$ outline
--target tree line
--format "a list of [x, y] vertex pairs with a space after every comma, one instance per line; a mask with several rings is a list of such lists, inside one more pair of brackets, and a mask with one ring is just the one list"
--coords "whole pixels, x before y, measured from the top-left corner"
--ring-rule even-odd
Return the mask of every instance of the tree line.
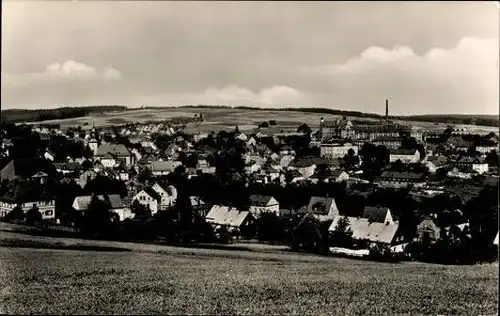
[[10, 123], [25, 122], [33, 122], [49, 120], [81, 117], [86, 116], [92, 113], [111, 111], [120, 111], [127, 110], [126, 106], [107, 105], [105, 106], [71, 107], [63, 107], [52, 109], [39, 109], [33, 110], [17, 109], [1, 110], [1, 118], [2, 122]]

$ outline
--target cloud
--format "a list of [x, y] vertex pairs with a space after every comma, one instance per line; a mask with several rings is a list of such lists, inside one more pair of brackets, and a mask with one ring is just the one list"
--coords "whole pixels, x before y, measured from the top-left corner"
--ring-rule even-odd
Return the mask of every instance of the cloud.
[[119, 79], [122, 77], [121, 73], [117, 70], [113, 68], [109, 67], [107, 67], [103, 74], [103, 77], [106, 79], [111, 79], [111, 80], [115, 79]]
[[369, 100], [381, 100], [386, 97], [395, 98], [399, 104], [399, 113], [404, 114], [408, 112], [427, 113], [436, 113], [441, 108], [448, 108], [444, 112], [461, 113], [494, 113], [498, 111], [499, 86], [499, 57], [498, 38], [462, 38], [452, 49], [432, 48], [420, 56], [409, 46], [396, 46], [391, 49], [379, 47], [368, 47], [357, 56], [342, 63], [301, 68], [303, 75], [320, 75], [334, 86], [331, 91], [333, 97], [349, 103], [354, 99], [346, 94], [358, 91], [358, 104], [368, 104]]
[[234, 85], [230, 85], [223, 88], [208, 88], [202, 93], [185, 93], [157, 94], [139, 98], [138, 103], [149, 105], [161, 105], [210, 104], [254, 106], [287, 106], [299, 103], [307, 103], [307, 98], [305, 93], [290, 87], [277, 85], [272, 87], [264, 88], [257, 92], [252, 91], [252, 90]]
[[361, 52], [359, 56], [350, 59], [346, 62], [341, 64], [325, 65], [305, 68], [308, 71], [325, 74], [342, 75], [361, 74], [365, 72], [376, 71], [385, 73], [396, 70], [403, 70], [419, 74], [446, 76], [450, 74], [467, 76], [471, 74], [471, 70], [475, 74], [491, 75], [497, 72], [494, 66], [498, 64], [498, 39], [462, 38], [454, 48], [450, 49], [432, 48], [427, 53], [422, 56], [417, 55], [411, 47], [403, 46], [396, 46], [391, 49], [387, 49], [380, 47], [371, 47]]
[[11, 85], [28, 85], [40, 82], [53, 81], [85, 80], [98, 79], [112, 80], [119, 79], [122, 77], [120, 72], [112, 67], [108, 67], [103, 71], [99, 71], [95, 68], [84, 63], [71, 60], [69, 60], [62, 63], [53, 63], [46, 66], [45, 71], [40, 73], [5, 74], [2, 71], [2, 84]]

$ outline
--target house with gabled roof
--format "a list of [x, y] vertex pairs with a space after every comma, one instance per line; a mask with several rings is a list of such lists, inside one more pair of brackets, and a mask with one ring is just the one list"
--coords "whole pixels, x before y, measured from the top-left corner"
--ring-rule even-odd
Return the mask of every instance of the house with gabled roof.
[[399, 160], [404, 163], [418, 163], [420, 160], [420, 154], [418, 150], [414, 149], [408, 149], [400, 148], [398, 149], [392, 149], [389, 151], [390, 153], [389, 159], [391, 163], [395, 162]]
[[100, 162], [103, 166], [105, 168], [112, 168], [119, 164], [119, 160], [116, 158], [114, 154], [107, 152], [104, 156], [100, 158]]
[[282, 157], [281, 158], [279, 163], [282, 168], [285, 168], [289, 166], [292, 161], [294, 161], [295, 157], [295, 156], [290, 155], [286, 155]]
[[112, 157], [115, 159], [122, 161], [127, 165], [133, 165], [135, 161], [135, 156], [129, 151], [127, 147], [122, 144], [102, 144], [97, 148], [97, 152], [95, 156], [97, 160], [100, 160]]
[[414, 187], [421, 187], [425, 185], [425, 176], [423, 173], [403, 172], [384, 171], [380, 176], [376, 178], [376, 183], [381, 187], [388, 187], [397, 188], [413, 186]]
[[209, 211], [209, 207], [201, 197], [197, 196], [191, 196], [189, 197], [191, 206], [193, 211], [199, 216], [205, 217], [208, 211]]
[[68, 162], [66, 163], [53, 163], [53, 165], [57, 172], [64, 174], [68, 174], [77, 172], [81, 170], [81, 164], [80, 164], [76, 162]]
[[372, 142], [373, 144], [377, 146], [381, 145], [384, 146], [389, 149], [396, 149], [401, 147], [402, 141], [402, 137], [400, 136], [382, 136], [375, 138]]
[[257, 143], [256, 139], [254, 137], [250, 137], [246, 142], [246, 146], [251, 148], [252, 147], [256, 145]]
[[331, 159], [337, 158], [341, 158], [348, 154], [351, 149], [354, 153], [354, 155], [358, 155], [358, 146], [354, 144], [347, 142], [338, 143], [336, 142], [323, 142], [320, 146], [320, 156]]
[[161, 197], [160, 202], [160, 210], [165, 210], [175, 205], [177, 198], [177, 192], [176, 188], [172, 185], [166, 185], [156, 182], [151, 188]]
[[0, 170], [0, 179], [7, 179], [11, 181], [17, 178], [24, 179], [38, 178], [39, 179], [42, 174], [39, 172], [43, 172], [47, 177], [53, 175], [55, 173], [55, 169], [50, 162], [44, 159], [20, 159], [8, 160], [6, 159], [1, 161]]
[[149, 170], [150, 169], [152, 174], [156, 176], [167, 175], [174, 171], [177, 167], [182, 165], [182, 162], [178, 161], [168, 160], [166, 161], [152, 161], [149, 166]]
[[451, 178], [470, 179], [476, 174], [478, 174], [470, 167], [455, 167], [453, 168], [447, 172], [447, 176]]
[[329, 170], [328, 174], [328, 178], [334, 181], [335, 182], [340, 182], [347, 181], [349, 178], [350, 177], [348, 173], [342, 170]]
[[5, 216], [17, 206], [19, 206], [25, 213], [34, 207], [38, 209], [41, 214], [43, 219], [55, 219], [55, 198], [47, 193], [41, 185], [37, 183], [20, 183], [7, 192], [4, 196], [0, 197], [0, 218]]
[[280, 156], [284, 156], [288, 155], [295, 156], [296, 154], [295, 150], [290, 146], [289, 145], [285, 145], [280, 148], [279, 153]]
[[244, 166], [245, 173], [250, 174], [256, 173], [257, 172], [261, 169], [261, 165], [253, 161], [252, 161], [248, 163], [247, 163], [245, 167]]
[[389, 209], [385, 207], [366, 206], [361, 217], [348, 217], [339, 215], [335, 216], [329, 228], [329, 232], [334, 232], [341, 218], [346, 218], [348, 221], [348, 226], [352, 232], [352, 239], [360, 241], [367, 241], [373, 244], [393, 244], [399, 240], [397, 235], [399, 226], [399, 221], [393, 221], [392, 216]]
[[286, 179], [289, 175], [291, 178], [290, 184], [291, 183], [297, 183], [306, 180], [306, 179], [298, 170], [294, 169], [291, 170], [289, 170], [284, 173], [280, 174], [279, 179], [280, 183], [283, 185], [287, 184], [286, 183]]
[[424, 163], [425, 165], [428, 169], [430, 173], [436, 173], [437, 170], [443, 168], [447, 167], [449, 165], [449, 161], [447, 157], [443, 156], [428, 156], [425, 161]]
[[132, 199], [132, 203], [136, 201], [142, 205], [146, 206], [147, 207], [151, 210], [151, 214], [153, 215], [157, 213], [161, 208], [161, 203], [162, 199], [160, 194], [159, 194], [151, 187], [145, 187], [145, 188], [138, 192]]
[[205, 218], [206, 222], [209, 223], [216, 229], [224, 225], [230, 232], [239, 231], [243, 228], [253, 224], [255, 220], [249, 211], [244, 211], [237, 209], [233, 207], [221, 205], [214, 205], [207, 214]]
[[482, 174], [488, 172], [488, 164], [485, 160], [484, 158], [462, 156], [464, 157], [460, 157], [457, 161], [453, 162], [453, 165], [459, 167], [465, 167], [470, 168], [480, 174]]
[[269, 137], [268, 135], [263, 133], [259, 131], [259, 133], [258, 131], [255, 135], [256, 138], [264, 138]]
[[417, 227], [417, 232], [418, 240], [421, 241], [427, 241], [431, 243], [435, 242], [440, 238], [440, 234], [441, 230], [431, 218], [425, 218]]
[[393, 219], [390, 211], [389, 208], [385, 207], [377, 206], [366, 206], [364, 209], [363, 213], [362, 218], [365, 218], [372, 222], [388, 223], [392, 223]]
[[334, 198], [328, 197], [321, 197], [313, 196], [310, 200], [308, 205], [301, 208], [298, 212], [301, 214], [310, 214], [320, 221], [327, 221], [332, 220], [335, 216], [339, 214], [339, 211], [336, 204]]
[[265, 195], [250, 195], [250, 206], [249, 211], [254, 217], [258, 217], [262, 213], [273, 213], [279, 216], [279, 203], [274, 197]]
[[315, 171], [317, 166], [321, 164], [326, 164], [326, 159], [317, 157], [302, 157], [302, 158], [294, 160], [288, 165], [288, 169], [295, 169], [299, 171], [305, 178], [309, 178], [313, 175]]
[[[369, 222], [366, 218], [347, 217], [348, 221], [348, 225], [353, 233], [352, 238], [358, 241], [367, 241], [373, 244], [386, 244], [390, 245], [395, 243], [397, 239], [395, 238], [399, 227], [399, 223], [395, 222], [391, 224], [387, 224], [376, 222]], [[339, 221], [343, 216], [336, 216], [328, 230], [331, 232], [335, 231]]]
[[264, 157], [270, 157], [274, 152], [266, 145], [262, 143], [260, 143], [255, 146], [255, 151], [260, 155]]
[[49, 149], [47, 149], [44, 154], [44, 158], [50, 161], [54, 161], [56, 154], [55, 156], [54, 152]]
[[244, 155], [243, 156], [243, 160], [244, 158], [246, 164], [248, 164], [252, 162], [262, 165], [266, 162], [267, 159], [259, 155], [246, 154]]
[[237, 132], [234, 137], [236, 138], [234, 139], [240, 139], [238, 140], [244, 141], [246, 142], [248, 138], [248, 137], [245, 133], [241, 132]]
[[80, 212], [84, 213], [87, 211], [90, 204], [93, 198], [100, 200], [108, 204], [110, 208], [110, 211], [118, 215], [120, 222], [128, 218], [132, 218], [134, 216], [129, 207], [126, 205], [118, 194], [111, 194], [109, 195], [97, 195], [93, 196], [91, 195], [79, 196], [75, 197], [74, 201], [72, 205], [73, 209]]
[[467, 151], [473, 144], [473, 142], [464, 140], [462, 136], [453, 136], [449, 137], [446, 143], [447, 146], [451, 149], [453, 149], [457, 151]]
[[492, 151], [494, 151], [498, 152], [499, 150], [498, 143], [493, 141], [484, 141], [480, 144], [476, 146], [476, 151], [482, 154], [482, 155], [486, 155]]

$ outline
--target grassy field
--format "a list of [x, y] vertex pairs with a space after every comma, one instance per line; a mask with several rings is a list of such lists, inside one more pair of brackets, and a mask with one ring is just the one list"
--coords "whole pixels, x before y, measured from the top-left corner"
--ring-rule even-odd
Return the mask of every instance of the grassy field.
[[141, 252], [141, 245], [136, 245], [136, 252], [118, 252], [30, 249], [26, 248], [0, 248], [0, 313], [19, 314], [232, 314], [385, 315], [403, 314], [412, 315], [496, 315], [498, 304], [498, 265], [464, 266], [446, 266], [415, 263], [389, 264], [305, 255], [278, 253], [257, 253], [221, 250], [193, 249], [187, 251], [169, 247], [157, 248], [156, 252]]
[[[235, 125], [239, 125], [241, 130], [254, 130], [260, 122], [275, 120], [279, 124], [267, 133], [293, 130], [299, 125], [305, 123], [314, 128], [318, 128], [321, 116], [327, 119], [337, 119], [339, 116], [318, 113], [310, 113], [294, 111], [284, 111], [240, 109], [216, 108], [207, 109], [197, 108], [159, 108], [157, 109], [145, 109], [122, 111], [115, 111], [99, 114], [94, 117], [96, 126], [102, 126], [117, 125], [135, 122], [160, 121], [175, 117], [192, 117], [196, 114], [203, 113], [205, 120], [203, 123], [188, 124], [187, 129], [190, 132], [217, 132], [221, 130], [233, 130]], [[86, 117], [46, 121], [36, 123], [55, 123], [60, 124], [64, 127], [78, 125], [82, 125], [85, 123], [92, 124], [93, 116], [86, 116]], [[436, 124], [428, 122], [411, 122], [395, 121], [404, 124], [411, 123], [418, 128], [424, 128], [434, 130], [442, 130], [447, 126], [444, 124]], [[498, 131], [498, 127], [469, 126], [471, 132], [483, 134], [493, 131]], [[373, 121], [375, 119], [367, 118], [361, 120]], [[350, 119], [360, 120], [360, 118], [350, 117]], [[262, 132], [266, 132], [265, 128]]]

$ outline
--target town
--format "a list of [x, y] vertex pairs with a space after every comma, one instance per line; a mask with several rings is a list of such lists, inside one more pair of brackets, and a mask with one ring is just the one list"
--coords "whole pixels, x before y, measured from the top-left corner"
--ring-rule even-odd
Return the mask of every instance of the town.
[[174, 245], [210, 243], [217, 244], [248, 242], [288, 245], [292, 251], [305, 251], [325, 255], [350, 256], [387, 261], [411, 260], [455, 264], [469, 264], [498, 260], [498, 135], [492, 132], [484, 135], [472, 134], [466, 127], [450, 126], [440, 132], [389, 121], [389, 101], [385, 100], [386, 117], [380, 121], [359, 121], [345, 117], [322, 117], [316, 130], [303, 123], [291, 131], [276, 132], [274, 120], [259, 122], [256, 130], [240, 131], [237, 125], [230, 131], [187, 133], [184, 127], [189, 123], [204, 121], [203, 113], [195, 114], [192, 118], [97, 127], [94, 121], [63, 129], [56, 124], [1, 124], [1, 155], [0, 220], [5, 223], [19, 224], [42, 228], [44, 233], [132, 241], [158, 241]]

